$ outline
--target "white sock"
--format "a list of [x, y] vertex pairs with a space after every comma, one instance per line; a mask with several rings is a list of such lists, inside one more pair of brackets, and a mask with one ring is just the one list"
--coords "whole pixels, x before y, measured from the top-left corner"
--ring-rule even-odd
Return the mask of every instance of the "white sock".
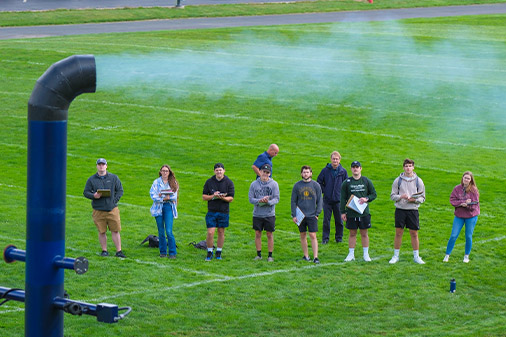
[[419, 256], [419, 250], [413, 250], [413, 254], [414, 258], [420, 257]]
[[209, 252], [213, 252], [213, 248], [209, 248], [208, 246], [207, 251]]
[[369, 247], [363, 247], [363, 253], [364, 255], [368, 255], [368, 253]]
[[352, 248], [349, 248], [349, 254], [354, 255], [354, 250], [356, 249]]
[[398, 258], [400, 251], [400, 249], [394, 249], [394, 256], [397, 256]]
[[221, 252], [222, 250], [222, 248], [217, 248], [216, 250], [217, 252]]

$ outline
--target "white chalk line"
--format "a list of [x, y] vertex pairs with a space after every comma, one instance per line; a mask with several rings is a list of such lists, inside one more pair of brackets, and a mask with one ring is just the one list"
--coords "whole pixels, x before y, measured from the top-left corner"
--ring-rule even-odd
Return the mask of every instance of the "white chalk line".
[[[447, 96], [442, 96], [428, 95], [418, 92], [411, 91], [409, 95], [420, 98], [441, 100], [448, 99], [461, 102], [465, 101], [470, 102], [474, 102], [474, 100], [467, 97]], [[365, 110], [371, 110], [386, 113], [393, 113], [385, 110], [364, 106], [355, 106], [347, 104], [323, 103], [319, 103], [319, 105], [332, 107], [333, 106], [351, 108], [355, 108]], [[176, 91], [190, 93], [199, 93], [199, 91], [193, 90], [185, 90], [178, 87], [169, 87], [165, 86], [162, 88], [157, 88], [170, 92]], [[418, 114], [400, 111], [396, 114], [405, 114], [414, 115], [425, 118], [434, 118], [443, 119], [447, 116], [437, 116], [422, 114]], [[383, 89], [375, 89], [375, 94], [381, 96], [389, 95], [390, 96], [397, 96], [396, 92], [381, 90]], [[310, 88], [334, 89], [335, 86], [316, 83], [312, 83]], [[483, 123], [488, 123], [486, 120], [475, 120], [463, 118], [452, 118], [453, 120], [460, 121], [465, 121]], [[265, 97], [259, 96], [245, 96], [235, 95], [239, 98], [250, 99], [256, 99], [260, 100], [265, 99]], [[26, 81], [34, 82], [38, 79], [32, 78], [10, 77], [8, 78]], [[264, 85], [265, 80], [253, 80], [255, 79], [247, 81], [250, 83], [256, 83]], [[30, 92], [23, 93], [7, 92], [1, 91], [2, 94], [9, 94], [28, 95]], [[188, 78], [207, 79], [204, 76], [192, 75], [186, 77]], [[223, 94], [221, 93], [213, 93], [209, 91], [203, 92], [202, 93], [207, 95], [212, 94], [218, 96]], [[271, 84], [286, 85], [286, 82], [270, 81]], [[292, 102], [295, 100], [277, 98], [278, 101], [287, 102]], [[260, 69], [275, 69], [277, 68], [265, 66]], [[123, 87], [135, 87], [137, 86], [121, 85]], [[344, 91], [342, 95], [347, 94]]]
[[[106, 101], [100, 101], [85, 99], [82, 101], [94, 102], [106, 104], [132, 106], [136, 106], [140, 108], [147, 108], [157, 110], [162, 110], [179, 112], [184, 113], [204, 115], [218, 119], [233, 119], [260, 122], [293, 126], [300, 127], [304, 127], [351, 133], [352, 134], [361, 134], [379, 137], [404, 140], [404, 137], [396, 135], [360, 130], [345, 128], [340, 128], [332, 126], [309, 123], [302, 123], [265, 119], [256, 117], [240, 116], [233, 114], [209, 114], [201, 111], [187, 110], [148, 105], [143, 105], [128, 103], [121, 103]], [[504, 151], [506, 148], [480, 145], [474, 145], [428, 139], [423, 139], [418, 141], [420, 142], [445, 145], [456, 147], [473, 148], [498, 151]], [[137, 134], [149, 134], [143, 130], [127, 129], [118, 128], [113, 130], [122, 133], [124, 132], [129, 133], [133, 132]], [[82, 123], [71, 122], [70, 125], [86, 126], [93, 129], [95, 126]], [[165, 134], [159, 132], [155, 135], [161, 136], [165, 136]], [[149, 135], [153, 135], [152, 131]]]
[[[168, 287], [139, 291], [121, 293], [87, 300], [90, 302], [100, 302], [125, 296], [130, 296], [134, 295], [147, 294], [163, 291], [170, 291], [194, 287], [207, 284], [222, 282], [233, 281], [266, 276], [271, 276], [276, 274], [294, 272], [302, 270], [306, 270], [312, 268], [319, 268], [331, 266], [336, 266], [354, 263], [352, 262], [328, 262], [330, 263], [311, 264], [301, 267], [294, 267], [286, 269], [279, 269], [271, 271], [235, 276], [225, 276], [209, 280], [200, 281]], [[506, 239], [506, 236], [501, 236], [495, 238], [487, 239], [475, 242], [475, 244], [482, 244], [494, 241], [498, 241]], [[12, 309], [0, 311], [0, 313], [6, 313], [11, 312], [24, 311], [24, 308], [18, 308], [16, 309]], [[391, 255], [383, 255], [372, 258], [373, 261], [387, 258]]]
[[[173, 264], [165, 264], [153, 261], [149, 261], [138, 259], [128, 259], [128, 261], [132, 261], [139, 264], [155, 266], [155, 267], [163, 269], [173, 269], [182, 270], [189, 273], [193, 273], [205, 276], [212, 277], [228, 277], [222, 274], [210, 273], [206, 272], [187, 268], [177, 265]], [[85, 250], [66, 246], [65, 249], [71, 251], [90, 256], [97, 255], [99, 254], [93, 251]], [[20, 239], [9, 237], [0, 234], [0, 238], [7, 241], [26, 243], [26, 239]]]
[[[153, 290], [153, 289], [143, 291], [127, 292], [93, 299], [90, 301], [98, 301], [98, 302], [125, 296], [128, 296], [153, 293], [161, 291], [171, 291], [185, 288], [189, 288], [212, 283], [232, 281], [254, 278], [266, 276], [271, 276], [276, 274], [294, 272], [308, 269], [342, 265], [355, 263], [353, 262], [330, 262], [328, 263], [312, 264], [301, 267], [294, 267], [286, 269], [279, 269], [271, 271], [235, 276], [228, 276], [216, 279], [199, 281], [170, 287], [166, 287]], [[505, 239], [506, 236], [499, 237], [475, 242], [475, 244], [481, 244]], [[390, 257], [390, 255], [380, 255], [371, 259], [374, 261]], [[429, 251], [428, 249], [423, 251]]]
[[[271, 276], [276, 274], [293, 272], [315, 268], [319, 268], [333, 266], [337, 266], [347, 264], [347, 262], [333, 262], [316, 264], [306, 261], [300, 261], [300, 263], [305, 263], [308, 265], [301, 267], [294, 267], [286, 269], [279, 269], [271, 271], [235, 276], [227, 276], [226, 277], [200, 281], [168, 287], [164, 287], [156, 290], [147, 290], [131, 292], [127, 292], [106, 296], [99, 298], [93, 299], [90, 301], [100, 301], [112, 299], [120, 297], [127, 296], [152, 293], [162, 291], [170, 291], [185, 288], [189, 288], [211, 283], [233, 281], [266, 276]], [[377, 260], [388, 257], [386, 255], [373, 258], [371, 260]]]
[[[324, 106], [342, 108], [347, 108], [361, 110], [368, 110], [373, 113], [401, 115], [406, 115], [429, 119], [437, 119], [454, 121], [478, 123], [485, 124], [489, 123], [487, 119], [480, 119], [478, 120], [466, 118], [457, 118], [439, 115], [437, 116], [425, 114], [415, 113], [404, 111], [389, 111], [368, 106], [358, 106], [349, 104], [329, 103], [318, 103], [319, 105]], [[164, 87], [159, 89], [170, 92], [178, 91], [179, 92], [183, 92], [188, 94], [193, 93], [201, 93], [207, 95], [222, 96], [223, 92], [216, 92], [192, 90], [187, 90], [176, 87]], [[165, 109], [162, 107], [156, 107], [130, 103], [118, 103], [107, 101], [101, 101], [82, 99], [83, 101], [94, 102], [104, 104], [130, 106], [142, 108], [156, 108]], [[409, 95], [421, 98], [458, 100], [460, 102], [467, 100], [470, 102], [474, 102], [473, 100], [465, 98], [455, 97], [439, 97], [426, 95], [415, 92], [413, 92]], [[236, 97], [244, 99], [251, 99], [262, 100], [266, 97], [260, 96], [248, 96], [236, 95]], [[164, 108], [172, 111], [177, 111], [189, 113], [197, 113], [202, 114], [204, 113], [195, 111], [191, 112], [187, 110], [173, 108]], [[277, 101], [291, 103], [300, 102], [293, 99], [276, 98]], [[30, 93], [10, 92], [0, 91], [3, 94], [27, 95]], [[390, 95], [393, 93], [387, 91], [375, 90], [378, 95]], [[312, 85], [312, 86], [331, 89], [331, 86], [322, 85]], [[127, 87], [136, 88], [136, 86], [130, 85], [122, 85], [122, 87]], [[286, 84], [283, 82], [277, 82], [278, 84], [282, 85]]]
[[[116, 46], [136, 48], [136, 50], [147, 49], [153, 51], [161, 50], [164, 51], [172, 51], [195, 54], [210, 54], [233, 57], [242, 60], [245, 56], [255, 60], [264, 59], [275, 59], [282, 60], [284, 64], [288, 60], [300, 62], [305, 61], [314, 66], [320, 64], [320, 62], [339, 64], [364, 64], [367, 60], [367, 65], [375, 65], [378, 69], [382, 69], [386, 66], [395, 67], [417, 68], [423, 71], [427, 69], [447, 69], [462, 70], [462, 65], [455, 66], [445, 65], [433, 65], [435, 64], [424, 65], [418, 62], [400, 63], [376, 62], [369, 59], [365, 60], [346, 60], [338, 58], [322, 58], [314, 57], [314, 55], [329, 55], [340, 56], [340, 54], [336, 54], [334, 49], [330, 47], [326, 48], [320, 45], [306, 46], [289, 46], [292, 48], [302, 48], [313, 55], [311, 58], [307, 57], [297, 57], [290, 53], [286, 53], [282, 55], [270, 55], [263, 53], [240, 53], [221, 50], [202, 50], [185, 48], [154, 46], [148, 46], [140, 44], [110, 43], [112, 42], [105, 43], [80, 41], [79, 45], [91, 45], [95, 46], [100, 45], [109, 47]], [[506, 72], [506, 70], [500, 69], [491, 69], [485, 68], [477, 69], [469, 66], [469, 70], [485, 72]], [[272, 47], [278, 50], [287, 48], [283, 45], [268, 45], [268, 47]], [[59, 39], [60, 45], [65, 44], [71, 44], [71, 41]], [[27, 50], [43, 50], [43, 48], [24, 48]], [[265, 52], [265, 46], [256, 45], [260, 48]], [[244, 44], [239, 41], [234, 41], [234, 44]], [[150, 56], [142, 55], [145, 58]], [[324, 53], [327, 49], [329, 53]], [[421, 57], [419, 54], [415, 57]]]
[[[417, 164], [417, 167], [421, 169], [436, 171], [454, 174], [460, 174], [463, 172], [430, 166]], [[108, 162], [118, 165], [142, 168], [148, 170], [152, 170], [152, 166], [126, 163], [111, 160]], [[387, 166], [398, 167], [398, 163], [396, 162], [378, 161], [372, 160], [370, 161], [363, 161], [363, 163], [377, 164]], [[207, 179], [210, 175], [190, 171], [178, 170], [178, 174], [184, 174], [192, 176], [207, 177]], [[474, 176], [490, 179], [502, 180], [506, 180], [506, 176], [489, 176], [479, 173], [474, 173]], [[216, 144], [221, 145], [234, 146], [238, 147], [253, 148], [253, 145], [241, 144], [233, 144], [217, 141]], [[0, 145], [18, 148], [22, 150], [26, 150], [26, 145], [22, 144], [13, 144], [0, 142]], [[93, 162], [94, 159], [90, 157], [82, 155], [76, 155], [70, 152], [66, 154], [71, 157], [82, 158]], [[319, 158], [327, 158], [327, 155], [308, 154], [304, 157]], [[292, 152], [284, 150], [283, 153], [286, 155], [298, 156], [301, 152]], [[195, 140], [192, 138], [181, 136], [174, 136], [174, 138], [184, 140]], [[7, 185], [0, 183], [0, 186], [7, 186]], [[250, 180], [242, 180], [246, 182]]]

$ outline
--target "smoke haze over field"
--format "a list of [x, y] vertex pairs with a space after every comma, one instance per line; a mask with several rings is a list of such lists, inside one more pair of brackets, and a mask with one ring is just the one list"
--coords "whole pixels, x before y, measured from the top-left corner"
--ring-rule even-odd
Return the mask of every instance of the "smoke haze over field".
[[506, 86], [504, 39], [491, 37], [482, 31], [463, 31], [461, 27], [450, 26], [444, 36], [427, 37], [427, 25], [402, 25], [390, 22], [376, 23], [350, 23], [330, 25], [290, 26], [282, 28], [258, 28], [232, 36], [232, 40], [222, 42], [216, 41], [214, 47], [204, 49], [190, 40], [184, 48], [161, 47], [162, 51], [146, 53], [97, 56], [97, 91], [121, 91], [139, 97], [159, 96], [180, 97], [195, 93], [218, 99], [228, 94], [278, 100], [306, 99], [334, 104], [358, 104], [373, 107], [382, 106], [385, 110], [404, 108], [429, 100], [439, 100], [441, 112], [468, 115], [496, 116], [502, 124], [506, 120], [503, 112], [506, 106], [503, 96]]

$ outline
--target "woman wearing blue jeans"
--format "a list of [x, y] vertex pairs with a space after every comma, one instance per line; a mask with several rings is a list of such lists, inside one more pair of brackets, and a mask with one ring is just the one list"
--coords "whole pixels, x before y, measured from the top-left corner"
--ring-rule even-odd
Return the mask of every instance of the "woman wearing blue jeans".
[[465, 253], [463, 261], [465, 263], [469, 263], [469, 256], [472, 246], [472, 237], [477, 220], [480, 213], [479, 198], [479, 192], [475, 182], [473, 174], [469, 171], [465, 171], [461, 180], [461, 184], [457, 185], [453, 190], [450, 197], [450, 202], [455, 208], [453, 225], [451, 235], [447, 245], [446, 253], [443, 262], [448, 262], [449, 258], [459, 234], [465, 224]]
[[173, 172], [168, 165], [163, 165], [160, 169], [159, 174], [159, 178], [155, 179], [150, 190], [150, 194], [153, 204], [150, 210], [152, 216], [155, 217], [158, 229], [159, 245], [160, 257], [167, 257], [167, 245], [168, 247], [169, 259], [175, 259], [177, 255], [175, 238], [172, 231], [173, 225], [173, 219], [177, 218], [177, 205], [179, 184], [178, 183]]

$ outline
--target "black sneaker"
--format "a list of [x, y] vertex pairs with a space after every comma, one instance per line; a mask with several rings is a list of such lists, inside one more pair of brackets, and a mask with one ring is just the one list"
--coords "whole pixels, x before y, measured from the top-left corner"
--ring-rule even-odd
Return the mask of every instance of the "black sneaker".
[[126, 258], [126, 257], [122, 251], [117, 251], [115, 255], [116, 257], [125, 258]]
[[212, 251], [208, 251], [207, 254], [207, 255], [205, 260], [207, 261], [211, 261], [213, 257], [213, 253]]
[[303, 261], [307, 261], [309, 262], [312, 260], [308, 257], [303, 256], [302, 259]]
[[328, 244], [329, 240], [325, 239], [326, 240], [322, 240], [322, 245], [324, 245]]
[[221, 255], [221, 251], [216, 251], [216, 257], [214, 257], [218, 260], [221, 260], [222, 259]]
[[315, 257], [313, 261], [315, 264], [319, 264], [320, 262], [320, 261], [317, 257], [316, 258]]
[[104, 257], [109, 256], [109, 255], [108, 251], [104, 251], [106, 250], [102, 251], [100, 255]]

